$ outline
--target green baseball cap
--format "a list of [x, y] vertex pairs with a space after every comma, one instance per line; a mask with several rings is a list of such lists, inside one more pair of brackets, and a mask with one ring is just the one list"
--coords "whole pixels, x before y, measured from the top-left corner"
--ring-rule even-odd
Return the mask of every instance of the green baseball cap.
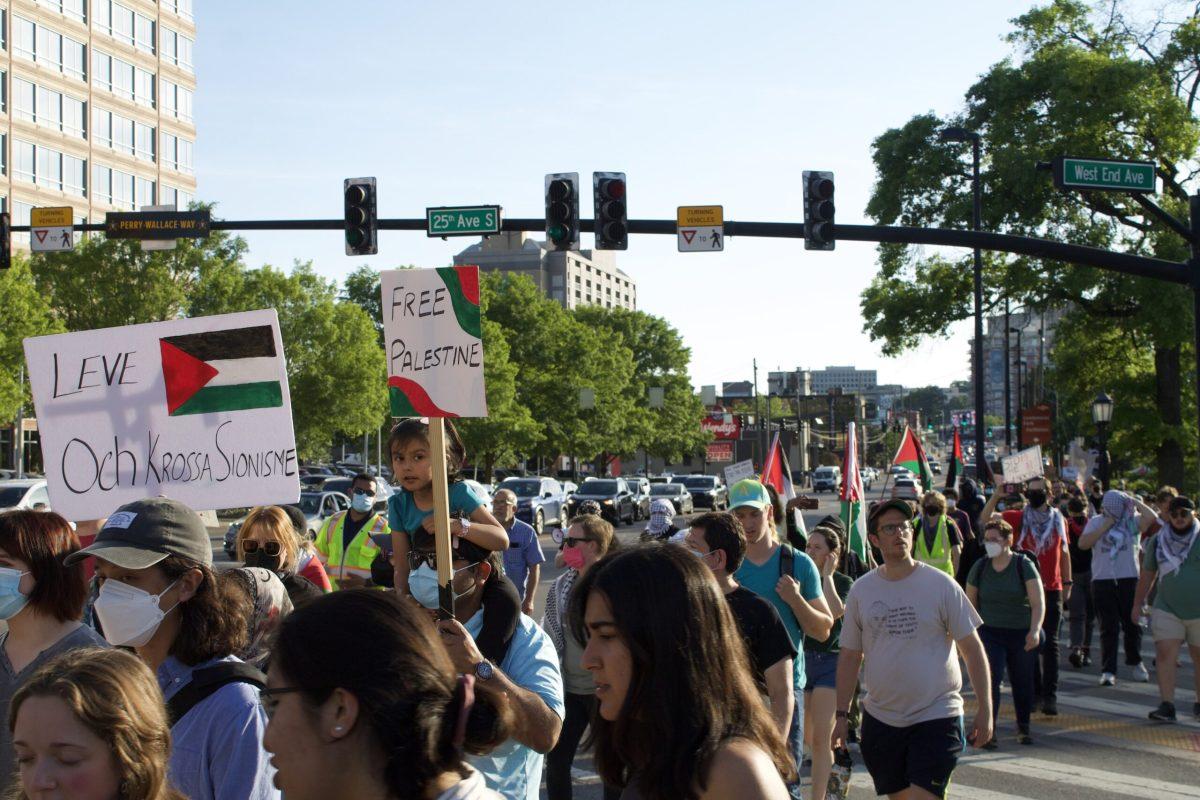
[[759, 481], [751, 479], [744, 479], [734, 484], [729, 493], [729, 510], [744, 506], [751, 506], [760, 510], [765, 510], [771, 507], [771, 499], [764, 485]]

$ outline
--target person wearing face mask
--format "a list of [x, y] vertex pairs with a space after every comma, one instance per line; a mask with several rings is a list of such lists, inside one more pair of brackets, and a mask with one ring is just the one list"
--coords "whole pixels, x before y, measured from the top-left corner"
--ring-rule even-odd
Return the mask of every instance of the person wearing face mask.
[[68, 566], [94, 556], [100, 588], [93, 611], [109, 644], [132, 648], [156, 675], [172, 721], [171, 784], [192, 800], [279, 800], [279, 792], [272, 784], [273, 770], [261, 745], [266, 719], [256, 696], [266, 677], [233, 655], [246, 646], [250, 609], [243, 596], [224, 590], [213, 571], [211, 540], [197, 513], [178, 501], [160, 497], [131, 502], [110, 515], [91, 545], [65, 558]]
[[[238, 532], [235, 551], [247, 568], [261, 568], [275, 574], [281, 582], [293, 607], [301, 605], [321, 595], [325, 592], [312, 581], [297, 571], [300, 548], [292, 523], [285, 511], [279, 506], [263, 506], [251, 510]], [[318, 560], [314, 559], [309, 563], [321, 568]]]
[[1070, 654], [1067, 661], [1076, 669], [1091, 665], [1090, 651], [1095, 619], [1095, 611], [1091, 586], [1091, 553], [1079, 548], [1079, 541], [1087, 524], [1086, 503], [1082, 497], [1069, 496], [1066, 517], [1068, 544], [1070, 553], [1073, 584], [1068, 606], [1070, 625]]
[[297, 505], [289, 504], [278, 506], [287, 516], [293, 527], [298, 549], [296, 574], [306, 579], [317, 587], [324, 593], [332, 590], [332, 585], [322, 564], [318, 553], [309, 534], [307, 517]]
[[[1186, 496], [1176, 496], [1168, 504], [1168, 525], [1146, 542], [1131, 617], [1134, 622], [1141, 614], [1151, 588], [1157, 583], [1157, 592], [1150, 615], [1151, 631], [1155, 641], [1157, 676], [1161, 701], [1159, 707], [1149, 714], [1150, 719], [1161, 721], [1176, 721], [1174, 700], [1178, 654], [1184, 643], [1188, 646], [1193, 665], [1200, 663], [1200, 547], [1196, 546], [1200, 531], [1193, 501]], [[1194, 719], [1200, 720], [1200, 670], [1195, 675]]]
[[[0, 636], [0, 718], [7, 718], [10, 702], [16, 689], [45, 662], [59, 655], [78, 648], [106, 645], [102, 637], [79, 621], [88, 594], [82, 566], [65, 567], [62, 563], [63, 558], [79, 549], [80, 543], [66, 520], [53, 512], [18, 510], [0, 514], [0, 619], [7, 621], [8, 630]], [[0, 789], [6, 786], [14, 774], [15, 760], [11, 730], [0, 724]]]
[[[993, 732], [999, 715], [1000, 683], [1007, 669], [1012, 689], [1019, 743], [1031, 745], [1030, 720], [1033, 703], [1036, 651], [1042, 636], [1043, 612], [1043, 592], [1037, 567], [1022, 553], [1012, 551], [1013, 530], [1007, 521], [997, 518], [987, 523], [984, 532], [985, 559], [978, 561], [968, 576], [967, 597], [983, 619], [979, 634], [990, 666], [993, 722]], [[997, 749], [995, 733], [984, 749]]]
[[983, 548], [975, 532], [973, 522], [969, 513], [959, 506], [959, 491], [952, 487], [947, 487], [942, 491], [946, 504], [946, 517], [956, 525], [963, 541], [962, 548], [954, 577], [961, 587], [965, 587], [967, 575], [976, 561], [983, 556]]
[[374, 537], [386, 537], [390, 532], [387, 514], [373, 512], [376, 492], [374, 477], [361, 472], [353, 478], [351, 510], [336, 513], [325, 521], [318, 534], [315, 545], [321, 563], [328, 574], [334, 589], [374, 587], [371, 566], [381, 551]]
[[[571, 519], [564, 537], [564, 559], [568, 568], [555, 579], [547, 595], [542, 627], [550, 636], [559, 658], [564, 690], [565, 715], [559, 740], [546, 759], [546, 780], [548, 800], [570, 800], [572, 793], [571, 768], [581, 739], [595, 708], [595, 684], [593, 678], [580, 664], [584, 645], [576, 639], [567, 622], [573, 589], [579, 579], [606, 553], [615, 542], [612, 525], [598, 515], [581, 515]], [[605, 800], [615, 800], [620, 794], [619, 790], [606, 786], [604, 792]]]
[[[545, 754], [551, 751], [559, 738], [565, 711], [559, 659], [550, 636], [527, 615], [520, 614], [514, 634], [505, 643], [502, 656], [492, 662], [476, 643], [484, 627], [489, 583], [504, 579], [500, 552], [491, 551], [461, 537], [453, 537], [453, 586], [455, 619], [437, 621], [440, 636], [459, 674], [468, 675], [509, 697], [514, 712], [511, 738], [488, 754], [469, 758], [470, 765], [484, 775], [487, 785], [509, 800], [537, 800]], [[407, 559], [409, 592], [414, 600], [431, 611], [438, 609], [438, 588], [433, 535], [422, 528], [414, 532]]]
[[917, 528], [914, 534], [914, 559], [940, 570], [953, 578], [958, 567], [963, 547], [963, 538], [956, 523], [946, 516], [946, 499], [939, 491], [925, 492], [921, 499], [923, 513], [915, 524]]

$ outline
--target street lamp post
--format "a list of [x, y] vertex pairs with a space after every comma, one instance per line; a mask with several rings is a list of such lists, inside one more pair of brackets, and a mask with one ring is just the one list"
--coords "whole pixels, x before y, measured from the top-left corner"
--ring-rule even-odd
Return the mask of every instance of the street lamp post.
[[1011, 431], [1012, 426], [1011, 411], [1012, 402], [1011, 393], [1011, 381], [1010, 370], [1011, 354], [1009, 336], [1010, 330], [1010, 314], [1009, 299], [1005, 297], [1004, 348], [1005, 355], [1004, 368], [1004, 408], [1005, 442], [1006, 451], [1011, 453], [1012, 440]]
[[[975, 247], [973, 270], [974, 322], [973, 362], [975, 382], [974, 389], [975, 423], [976, 477], [982, 482], [987, 474], [983, 423], [985, 411], [984, 404], [982, 285], [982, 258], [980, 249]], [[973, 200], [972, 229], [977, 232], [981, 230], [981, 195], [980, 172], [981, 138], [979, 133], [955, 126], [942, 129], [939, 135], [940, 140], [946, 142], [970, 142], [972, 146], [972, 182]]]
[[[1016, 383], [1017, 413], [1017, 444], [1019, 450], [1022, 446], [1022, 413], [1024, 402], [1021, 368], [1023, 364], [1022, 334], [1023, 328], [1012, 327], [1007, 330], [1017, 335], [1016, 355], [1017, 377]], [[1006, 355], [1006, 364], [1013, 359], [1010, 351]]]
[[1113, 411], [1113, 401], [1103, 390], [1095, 399], [1092, 404], [1092, 418], [1097, 427], [1099, 444], [1099, 476], [1103, 489], [1107, 491], [1109, 487], [1109, 474], [1110, 466], [1107, 448], [1108, 430]]

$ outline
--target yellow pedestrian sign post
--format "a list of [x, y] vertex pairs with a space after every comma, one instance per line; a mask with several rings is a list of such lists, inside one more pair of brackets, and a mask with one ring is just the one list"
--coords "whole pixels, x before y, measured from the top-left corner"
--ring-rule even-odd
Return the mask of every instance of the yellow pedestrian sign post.
[[723, 206], [693, 206], [677, 208], [677, 243], [679, 252], [720, 252], [724, 250]]
[[32, 252], [60, 252], [73, 250], [74, 243], [73, 230], [73, 209], [69, 207], [49, 207], [31, 209], [30, 228], [30, 246]]

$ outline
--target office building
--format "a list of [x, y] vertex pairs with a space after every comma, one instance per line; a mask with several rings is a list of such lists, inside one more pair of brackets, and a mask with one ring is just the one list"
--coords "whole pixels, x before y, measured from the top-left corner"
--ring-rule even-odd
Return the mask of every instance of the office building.
[[[194, 69], [195, 24], [190, 0], [11, 0], [0, 9], [0, 43], [3, 47], [4, 92], [0, 99], [7, 113], [2, 145], [4, 186], [2, 201], [14, 224], [29, 224], [33, 207], [71, 206], [75, 222], [102, 221], [106, 212], [172, 203], [183, 209], [196, 198], [193, 151], [196, 135], [193, 112], [196, 84]], [[27, 245], [28, 234], [13, 236], [16, 247]]]
[[768, 372], [768, 394], [775, 396], [793, 397], [813, 394], [813, 383], [811, 371], [798, 368], [789, 372]]
[[476, 265], [482, 270], [524, 275], [530, 278], [545, 295], [569, 309], [589, 305], [637, 310], [637, 282], [615, 266], [615, 252], [595, 250], [563, 251], [554, 250], [548, 243], [532, 239], [527, 232], [504, 232], [487, 238], [468, 247], [454, 257], [454, 265]]
[[[1008, 314], [1009, 376], [1010, 382], [1011, 418], [1016, 425], [1018, 410], [1041, 400], [1043, 379], [1046, 369], [1052, 366], [1052, 354], [1056, 326], [1066, 312], [1063, 308], [1044, 311], [1020, 311]], [[1004, 416], [1005, 315], [999, 314], [985, 318], [984, 351], [984, 384], [985, 414], [999, 418]], [[971, 375], [975, 377], [970, 349], [967, 362], [972, 364]]]
[[846, 394], [861, 394], [877, 385], [877, 370], [859, 370], [851, 366], [827, 366], [824, 370], [812, 370], [812, 390], [814, 394], [825, 394], [834, 389], [839, 389]]

